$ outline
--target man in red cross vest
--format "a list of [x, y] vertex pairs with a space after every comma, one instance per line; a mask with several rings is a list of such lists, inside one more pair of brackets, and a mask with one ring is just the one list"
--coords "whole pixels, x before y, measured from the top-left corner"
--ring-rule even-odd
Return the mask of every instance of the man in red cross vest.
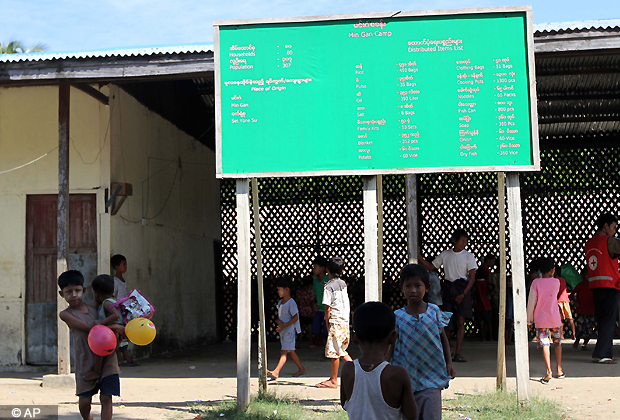
[[604, 213], [597, 220], [597, 233], [585, 244], [585, 254], [588, 272], [589, 287], [592, 291], [595, 309], [595, 316], [598, 326], [598, 339], [592, 357], [600, 363], [610, 364], [617, 363], [613, 355], [613, 339], [617, 316], [620, 290], [619, 258], [620, 252], [620, 239], [615, 237], [618, 224], [618, 219], [614, 214]]

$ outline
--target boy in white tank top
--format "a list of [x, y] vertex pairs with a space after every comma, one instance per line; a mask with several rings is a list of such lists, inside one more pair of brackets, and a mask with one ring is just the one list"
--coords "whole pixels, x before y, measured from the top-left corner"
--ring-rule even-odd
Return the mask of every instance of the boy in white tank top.
[[353, 343], [359, 345], [362, 354], [359, 359], [352, 362], [347, 362], [343, 365], [341, 377], [341, 403], [351, 420], [361, 419], [366, 420], [399, 420], [403, 418], [409, 420], [416, 420], [418, 412], [411, 386], [411, 381], [408, 373], [403, 367], [391, 365], [385, 361], [385, 356], [390, 346], [394, 345], [396, 339], [395, 322], [395, 316], [390, 307], [380, 302], [367, 302], [358, 307], [353, 316]]

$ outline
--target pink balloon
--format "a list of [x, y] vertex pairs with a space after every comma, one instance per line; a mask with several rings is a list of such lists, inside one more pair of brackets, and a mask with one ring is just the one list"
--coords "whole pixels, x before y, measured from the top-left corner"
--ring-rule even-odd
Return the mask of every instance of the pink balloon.
[[111, 354], [115, 351], [117, 343], [116, 336], [112, 330], [106, 326], [102, 325], [97, 325], [90, 330], [88, 338], [88, 343], [91, 350], [97, 355], [102, 356], [106, 356]]

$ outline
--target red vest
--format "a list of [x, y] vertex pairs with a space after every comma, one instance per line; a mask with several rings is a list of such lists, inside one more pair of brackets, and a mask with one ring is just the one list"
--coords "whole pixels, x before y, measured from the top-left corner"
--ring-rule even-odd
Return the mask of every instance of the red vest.
[[620, 279], [618, 258], [612, 259], [609, 255], [607, 244], [608, 236], [602, 234], [598, 234], [588, 240], [585, 246], [586, 261], [588, 269], [589, 285], [590, 289], [597, 288], [609, 288], [620, 289]]

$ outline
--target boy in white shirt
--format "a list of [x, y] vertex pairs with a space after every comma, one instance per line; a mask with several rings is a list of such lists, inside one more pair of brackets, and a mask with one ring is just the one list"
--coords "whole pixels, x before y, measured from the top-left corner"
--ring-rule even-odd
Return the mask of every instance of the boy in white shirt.
[[[123, 276], [128, 270], [126, 257], [120, 254], [116, 254], [111, 257], [111, 265], [115, 272], [113, 299], [117, 301], [126, 297], [128, 293], [126, 281]], [[128, 356], [128, 347], [129, 341], [124, 337], [119, 343], [117, 354], [119, 365], [132, 367], [141, 365], [134, 359], [136, 358]]]
[[[475, 275], [478, 267], [476, 259], [473, 254], [465, 250], [469, 237], [467, 232], [462, 229], [456, 229], [451, 238], [454, 248], [444, 251], [431, 263], [423, 259], [419, 252], [418, 259], [420, 264], [430, 271], [437, 270], [443, 265], [445, 279], [443, 283], [443, 311], [450, 312], [457, 316], [452, 319], [456, 321], [457, 341], [453, 362], [467, 362], [461, 354], [461, 350], [465, 331], [465, 319], [473, 319], [471, 290], [475, 283]], [[447, 332], [448, 338], [452, 337], [450, 328]]]
[[325, 286], [323, 298], [323, 303], [325, 306], [325, 316], [328, 327], [328, 336], [325, 349], [325, 356], [331, 359], [331, 374], [329, 379], [316, 385], [319, 388], [329, 388], [336, 389], [338, 385], [337, 379], [340, 359], [347, 361], [352, 361], [352, 359], [346, 351], [348, 347], [350, 338], [349, 322], [350, 316], [350, 303], [346, 283], [340, 277], [343, 271], [344, 263], [341, 258], [336, 257], [329, 260], [327, 266], [327, 270], [330, 280]]

